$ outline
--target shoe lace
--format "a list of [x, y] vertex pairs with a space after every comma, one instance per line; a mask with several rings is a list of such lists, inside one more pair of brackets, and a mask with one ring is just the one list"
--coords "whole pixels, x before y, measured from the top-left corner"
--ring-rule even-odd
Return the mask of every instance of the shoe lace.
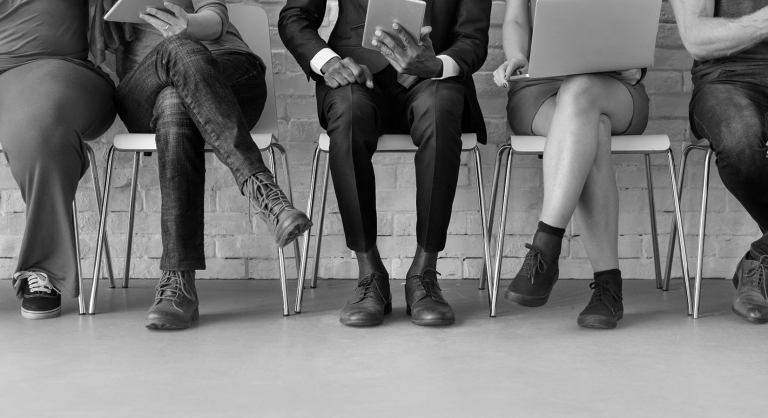
[[544, 273], [550, 263], [544, 259], [539, 250], [531, 245], [526, 243], [524, 247], [530, 250], [526, 255], [523, 265], [521, 269], [523, 272], [527, 272], [532, 284], [534, 283], [534, 277], [535, 273]]
[[[420, 274], [411, 277], [417, 280], [417, 289], [419, 288], [425, 292], [427, 296], [432, 297], [436, 292], [441, 291], [440, 287], [437, 280], [437, 276], [442, 275], [434, 269], [430, 268], [427, 268]], [[427, 276], [428, 271], [434, 273], [434, 276], [431, 275]]]
[[360, 280], [355, 290], [360, 289], [361, 297], [365, 298], [369, 295], [374, 292], [382, 293], [378, 286], [378, 283], [374, 280], [373, 275], [367, 275]]
[[617, 302], [622, 300], [623, 298], [619, 290], [614, 286], [602, 280], [597, 280], [589, 284], [589, 288], [593, 290], [593, 295], [590, 304], [603, 303], [608, 306], [611, 311], [615, 314], [615, 310], [610, 300]]
[[748, 276], [757, 273], [757, 277], [755, 281], [754, 280], [754, 285], [757, 289], [768, 300], [768, 286], [766, 286], [766, 281], [768, 278], [768, 255], [761, 255], [758, 261], [758, 264], [747, 272]]
[[51, 294], [51, 293], [60, 294], [60, 292], [55, 288], [46, 274], [41, 272], [25, 271], [14, 273], [14, 287], [20, 286], [25, 280], [31, 292]]
[[[252, 223], [252, 217], [251, 210], [254, 204], [256, 205], [255, 209], [255, 213], [269, 219], [273, 225], [277, 225], [278, 219], [278, 215], [287, 208], [292, 206], [291, 202], [283, 192], [274, 182], [267, 181], [255, 175], [248, 177], [245, 186], [247, 195], [249, 202], [249, 219]], [[252, 195], [252, 190], [255, 190], [255, 196]]]
[[[197, 299], [193, 296], [188, 284], [184, 279], [180, 271], [164, 271], [159, 283], [156, 287], [156, 300], [171, 300], [175, 302], [180, 302], [180, 297], [185, 297], [191, 300]], [[174, 304], [175, 309], [182, 310]]]

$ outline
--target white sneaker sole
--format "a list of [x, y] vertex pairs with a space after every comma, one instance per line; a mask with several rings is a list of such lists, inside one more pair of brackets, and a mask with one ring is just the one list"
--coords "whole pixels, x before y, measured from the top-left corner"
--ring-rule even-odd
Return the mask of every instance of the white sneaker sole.
[[29, 311], [22, 308], [21, 311], [22, 317], [33, 320], [46, 319], [54, 318], [60, 316], [61, 307], [59, 307], [49, 311]]

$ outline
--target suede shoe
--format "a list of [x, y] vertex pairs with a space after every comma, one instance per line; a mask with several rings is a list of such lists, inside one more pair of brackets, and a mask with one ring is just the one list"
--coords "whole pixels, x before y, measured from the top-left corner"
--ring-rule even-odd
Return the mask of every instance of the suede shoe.
[[623, 319], [623, 298], [619, 282], [618, 286], [610, 280], [602, 278], [597, 278], [594, 282], [590, 283], [590, 288], [594, 291], [588, 304], [578, 317], [577, 322], [580, 327], [599, 329], [611, 329], [616, 328], [618, 320]]
[[442, 295], [437, 279], [438, 271], [427, 267], [420, 275], [415, 275], [407, 278], [405, 286], [405, 294], [407, 306], [406, 313], [411, 316], [411, 320], [414, 324], [427, 326], [446, 325], [454, 323], [455, 319], [454, 313], [451, 307]]
[[248, 178], [244, 184], [242, 192], [250, 199], [249, 210], [254, 204], [257, 213], [273, 232], [275, 242], [278, 246], [283, 247], [291, 243], [313, 225], [304, 213], [294, 207], [288, 198], [275, 182], [272, 174], [266, 172], [256, 174]]
[[150, 308], [147, 314], [146, 327], [149, 329], [166, 330], [185, 329], [190, 327], [192, 322], [199, 320], [199, 303], [195, 285], [195, 271], [163, 271], [160, 281], [156, 287], [156, 297], [154, 305]]
[[768, 255], [761, 255], [757, 261], [749, 259], [745, 256], [739, 264], [733, 279], [737, 286], [732, 308], [733, 312], [751, 322], [756, 323], [764, 323], [768, 322], [768, 293], [766, 281], [768, 280]]
[[527, 307], [538, 307], [544, 305], [548, 300], [554, 285], [558, 279], [559, 275], [559, 267], [556, 259], [554, 262], [545, 259], [539, 250], [535, 247], [529, 244], [525, 244], [525, 247], [529, 249], [521, 268], [505, 292], [504, 297], [505, 300]]
[[23, 318], [30, 319], [46, 319], [58, 317], [61, 311], [61, 294], [53, 285], [46, 274], [41, 272], [25, 271], [14, 273], [13, 283], [15, 288], [22, 287], [22, 299], [21, 312]]
[[345, 307], [341, 310], [340, 317], [340, 322], [345, 325], [350, 326], [372, 326], [382, 324], [384, 315], [389, 314], [392, 310], [392, 298], [389, 283], [389, 278], [387, 274], [377, 272], [373, 272], [359, 280], [354, 296], [350, 299]]

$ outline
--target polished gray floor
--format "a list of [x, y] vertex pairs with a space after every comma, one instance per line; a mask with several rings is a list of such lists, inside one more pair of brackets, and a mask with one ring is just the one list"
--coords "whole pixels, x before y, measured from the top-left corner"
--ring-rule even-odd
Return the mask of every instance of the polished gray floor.
[[485, 294], [476, 290], [477, 281], [442, 282], [459, 318], [455, 326], [428, 328], [412, 325], [404, 312], [403, 286], [394, 286], [395, 309], [383, 326], [366, 329], [347, 328], [338, 323], [338, 312], [355, 285], [349, 281], [320, 282], [320, 288], [306, 292], [304, 314], [281, 317], [278, 281], [201, 281], [201, 320], [193, 329], [179, 332], [150, 331], [143, 328], [144, 313], [152, 299], [154, 282], [133, 280], [131, 289], [103, 289], [97, 316], [77, 316], [75, 300], [67, 300], [62, 317], [44, 321], [22, 320], [8, 281], [0, 295], [0, 416], [103, 417], [450, 417], [504, 416], [513, 417], [764, 417], [768, 382], [768, 326], [748, 324], [730, 312], [733, 285], [723, 281], [705, 281], [702, 318], [695, 321], [686, 315], [680, 280], [667, 292], [657, 291], [652, 281], [625, 282], [626, 315], [616, 331], [578, 329], [575, 318], [589, 297], [588, 281], [560, 281], [548, 305], [540, 308], [522, 308], [500, 301], [498, 318], [487, 317]]

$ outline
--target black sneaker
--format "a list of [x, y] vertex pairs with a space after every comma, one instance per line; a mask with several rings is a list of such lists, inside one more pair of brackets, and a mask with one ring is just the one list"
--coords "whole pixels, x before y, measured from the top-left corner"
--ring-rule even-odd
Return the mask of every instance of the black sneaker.
[[623, 314], [622, 291], [608, 280], [599, 278], [590, 284], [590, 287], [593, 291], [592, 297], [584, 310], [579, 314], [577, 322], [579, 326], [587, 328], [602, 329], [611, 329], [616, 328], [618, 320], [622, 320]]
[[556, 259], [554, 262], [545, 259], [539, 250], [531, 244], [524, 244], [530, 250], [526, 255], [523, 265], [507, 289], [504, 295], [505, 300], [527, 307], [538, 307], [543, 305], [547, 302], [553, 288], [559, 276], [559, 267]]
[[61, 294], [53, 285], [45, 273], [29, 271], [22, 271], [14, 274], [14, 287], [21, 286], [23, 291], [21, 310], [22, 317], [29, 319], [46, 319], [58, 317], [61, 311]]

